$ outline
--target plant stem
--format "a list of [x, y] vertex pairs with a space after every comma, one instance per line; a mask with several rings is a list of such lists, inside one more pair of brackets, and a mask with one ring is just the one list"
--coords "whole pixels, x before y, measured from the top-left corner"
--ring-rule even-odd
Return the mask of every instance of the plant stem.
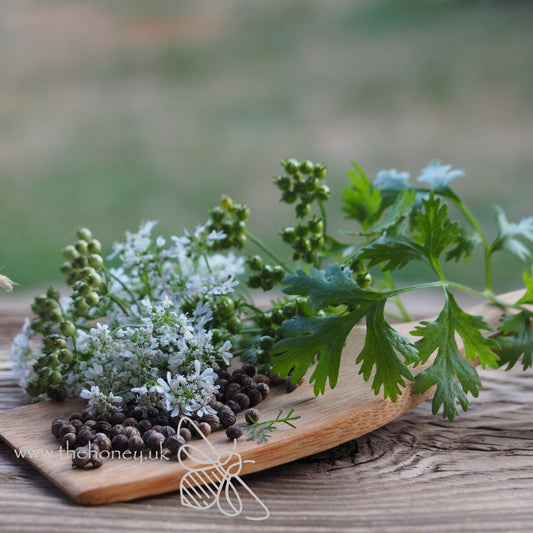
[[490, 258], [491, 252], [489, 244], [483, 231], [475, 218], [471, 212], [455, 194], [450, 191], [447, 196], [451, 199], [468, 221], [479, 237], [480, 237], [484, 252], [484, 264], [486, 281], [485, 286], [485, 294], [492, 294], [492, 286], [493, 282], [492, 277], [492, 267]]

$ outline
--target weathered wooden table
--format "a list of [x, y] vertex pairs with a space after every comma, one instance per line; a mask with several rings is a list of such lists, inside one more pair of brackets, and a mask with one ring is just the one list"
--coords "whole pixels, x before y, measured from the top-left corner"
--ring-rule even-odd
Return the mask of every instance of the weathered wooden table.
[[[432, 415], [428, 401], [399, 419], [368, 435], [322, 454], [246, 477], [247, 483], [271, 511], [270, 519], [260, 522], [251, 522], [243, 517], [227, 518], [214, 509], [200, 511], [182, 507], [177, 493], [124, 503], [95, 507], [84, 507], [70, 500], [22, 459], [18, 459], [6, 444], [0, 442], [0, 531], [143, 531], [218, 531], [312, 532], [369, 531], [461, 531], [533, 531], [533, 371], [524, 372], [518, 368], [508, 372], [481, 369], [484, 387], [479, 398], [474, 400], [469, 412], [450, 423]], [[9, 346], [28, 311], [28, 306], [3, 306], [0, 300], [0, 411], [18, 407], [26, 401], [10, 373]]]

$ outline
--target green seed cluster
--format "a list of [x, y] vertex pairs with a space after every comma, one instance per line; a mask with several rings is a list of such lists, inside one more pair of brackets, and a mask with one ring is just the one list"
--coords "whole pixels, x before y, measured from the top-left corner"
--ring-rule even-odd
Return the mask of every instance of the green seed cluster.
[[272, 370], [273, 356], [272, 349], [276, 341], [278, 340], [277, 331], [284, 321], [293, 317], [297, 314], [304, 314], [305, 299], [298, 297], [293, 299], [281, 301], [273, 302], [273, 306], [269, 311], [259, 314], [255, 318], [255, 322], [260, 332], [256, 342], [253, 357], [255, 362], [258, 366], [258, 372], [262, 374], [270, 374]]
[[279, 265], [275, 265], [265, 264], [262, 258], [258, 255], [254, 255], [247, 258], [246, 263], [250, 270], [256, 272], [249, 277], [248, 282], [249, 287], [254, 289], [261, 288], [265, 291], [273, 289], [275, 285], [283, 280], [285, 275], [283, 268]]
[[315, 201], [321, 202], [327, 200], [331, 193], [329, 187], [321, 182], [327, 173], [325, 163], [315, 164], [308, 160], [303, 160], [299, 162], [294, 159], [287, 159], [281, 163], [286, 173], [274, 178], [274, 182], [282, 192], [281, 200], [288, 204], [295, 204], [295, 211], [297, 218], [303, 218], [309, 215], [311, 210], [311, 204]]
[[350, 264], [350, 268], [356, 276], [356, 283], [362, 288], [368, 288], [372, 283], [372, 276], [367, 270], [365, 264], [361, 260], [354, 258]]
[[316, 262], [319, 253], [323, 248], [325, 243], [324, 226], [323, 220], [315, 215], [305, 223], [299, 223], [293, 227], [291, 226], [283, 228], [280, 232], [281, 239], [293, 248], [292, 259], [296, 261], [301, 260], [310, 264]]
[[77, 233], [78, 240], [73, 244], [66, 247], [63, 251], [66, 260], [61, 267], [61, 272], [67, 276], [67, 282], [73, 289], [72, 296], [73, 307], [67, 315], [60, 305], [60, 293], [51, 286], [45, 294], [36, 297], [32, 306], [35, 316], [31, 325], [32, 329], [43, 335], [43, 343], [41, 353], [34, 366], [35, 376], [28, 385], [27, 391], [30, 396], [36, 397], [42, 394], [57, 398], [63, 395], [61, 386], [64, 376], [68, 374], [71, 365], [75, 364], [75, 354], [69, 347], [69, 338], [74, 337], [77, 330], [75, 322], [78, 317], [88, 317], [91, 309], [98, 305], [105, 288], [100, 273], [103, 269], [103, 260], [100, 254], [101, 246], [88, 229], [82, 228]]
[[59, 302], [60, 296], [57, 290], [50, 287], [45, 294], [36, 297], [31, 307], [36, 316], [31, 323], [32, 328], [43, 335], [43, 344], [41, 354], [34, 365], [35, 376], [28, 385], [27, 390], [28, 394], [33, 397], [46, 393], [51, 397], [62, 395], [58, 389], [63, 380], [62, 370], [72, 363], [74, 359], [74, 355], [67, 345], [67, 340], [61, 329], [64, 324], [72, 324], [64, 319], [64, 315]]
[[283, 228], [280, 233], [282, 240], [293, 248], [292, 259], [296, 261], [301, 260], [309, 264], [317, 262], [318, 254], [325, 244], [325, 227], [324, 220], [316, 215], [311, 216], [311, 207], [314, 202], [322, 203], [330, 197], [330, 188], [321, 181], [327, 174], [324, 163], [316, 164], [308, 160], [298, 161], [294, 159], [287, 159], [282, 164], [286, 174], [274, 178], [274, 182], [282, 192], [281, 201], [290, 204], [295, 203], [295, 215], [302, 221], [293, 226]]
[[77, 231], [78, 240], [73, 244], [62, 249], [66, 260], [61, 267], [61, 272], [67, 276], [67, 284], [73, 288], [72, 299], [76, 315], [80, 317], [87, 317], [90, 313], [91, 308], [97, 306], [104, 291], [104, 286], [101, 274], [103, 270], [103, 259], [101, 255], [101, 245], [99, 241], [93, 238], [90, 230], [83, 228]]
[[243, 204], [235, 204], [231, 198], [227, 197], [223, 197], [219, 205], [210, 210], [210, 220], [207, 228], [209, 232], [216, 231], [222, 231], [225, 235], [224, 239], [216, 239], [210, 247], [212, 251], [217, 251], [221, 249], [226, 250], [234, 247], [241, 250], [247, 243], [246, 228], [246, 221], [249, 216], [249, 208]]

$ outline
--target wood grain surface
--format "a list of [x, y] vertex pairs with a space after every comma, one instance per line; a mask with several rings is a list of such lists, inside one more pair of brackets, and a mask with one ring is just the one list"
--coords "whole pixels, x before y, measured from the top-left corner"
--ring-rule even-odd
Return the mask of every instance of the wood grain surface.
[[[118, 527], [130, 531], [267, 531], [271, 532], [344, 531], [530, 531], [533, 517], [531, 502], [533, 494], [533, 418], [530, 413], [533, 396], [533, 371], [523, 372], [518, 368], [508, 372], [481, 369], [484, 388], [468, 412], [452, 423], [431, 415], [429, 402], [424, 403], [382, 428], [323, 453], [246, 476], [246, 482], [271, 511], [268, 521], [252, 523], [241, 516], [232, 519], [224, 517], [215, 509], [200, 511], [181, 507], [178, 492], [96, 507], [84, 507], [72, 501], [22, 459], [18, 459], [6, 444], [0, 443], [0, 531], [60, 531], [87, 526], [93, 531], [107, 531]], [[27, 310], [11, 306], [3, 313], [0, 306], [0, 412], [23, 405], [26, 400], [10, 376], [9, 345]]]

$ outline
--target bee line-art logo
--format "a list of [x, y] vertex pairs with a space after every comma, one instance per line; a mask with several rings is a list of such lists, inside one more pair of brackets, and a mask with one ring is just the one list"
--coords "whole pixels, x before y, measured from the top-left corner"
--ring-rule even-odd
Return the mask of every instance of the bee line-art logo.
[[244, 516], [250, 520], [266, 520], [270, 515], [270, 511], [265, 505], [239, 476], [244, 463], [254, 463], [254, 460], [242, 460], [241, 454], [235, 451], [236, 440], [234, 440], [234, 451], [220, 454], [199, 429], [195, 422], [184, 416], [179, 423], [177, 431], [178, 435], [184, 420], [195, 429], [209, 448], [209, 454], [189, 443], [181, 448], [178, 457], [181, 466], [187, 471], [180, 481], [181, 502], [183, 506], [201, 510], [208, 509], [216, 505], [221, 513], [229, 517], [239, 516], [245, 508], [238, 489], [245, 490], [259, 507], [261, 513], [257, 516]]

